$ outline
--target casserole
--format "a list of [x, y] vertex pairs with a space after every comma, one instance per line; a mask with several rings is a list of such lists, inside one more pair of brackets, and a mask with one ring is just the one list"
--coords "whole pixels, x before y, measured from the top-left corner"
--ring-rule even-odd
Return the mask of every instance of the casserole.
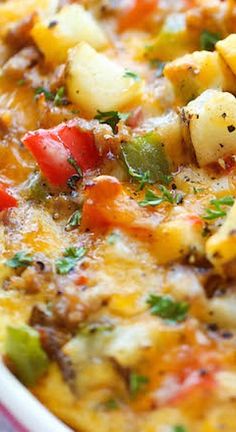
[[0, 402], [1, 428], [26, 431], [133, 432], [236, 432], [236, 363], [235, 359], [236, 319], [235, 270], [236, 252], [236, 5], [234, 0], [111, 0], [7, 0], [0, 3], [0, 353]]

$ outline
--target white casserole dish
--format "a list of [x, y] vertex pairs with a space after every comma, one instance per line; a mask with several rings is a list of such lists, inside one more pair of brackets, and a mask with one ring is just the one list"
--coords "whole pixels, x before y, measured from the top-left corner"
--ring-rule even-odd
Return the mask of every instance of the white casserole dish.
[[0, 362], [0, 432], [72, 432], [72, 430], [65, 425], [52, 414], [37, 400], [31, 394], [10, 372], [4, 365], [4, 364]]

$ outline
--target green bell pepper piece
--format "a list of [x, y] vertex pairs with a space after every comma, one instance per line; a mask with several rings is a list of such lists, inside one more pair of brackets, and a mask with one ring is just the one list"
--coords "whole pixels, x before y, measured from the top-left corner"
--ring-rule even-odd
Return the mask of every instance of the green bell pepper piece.
[[137, 174], [143, 176], [148, 173], [149, 183], [160, 182], [167, 185], [172, 179], [168, 162], [163, 145], [160, 141], [159, 137], [155, 132], [151, 132], [143, 136], [139, 136], [127, 143], [122, 144], [121, 149], [122, 156], [131, 176], [134, 172]]
[[41, 346], [38, 332], [32, 328], [26, 325], [19, 327], [8, 326], [7, 331], [7, 335], [5, 347], [5, 353], [12, 363], [16, 374], [23, 383], [28, 386], [33, 386], [48, 368], [49, 361], [47, 355], [43, 350]]

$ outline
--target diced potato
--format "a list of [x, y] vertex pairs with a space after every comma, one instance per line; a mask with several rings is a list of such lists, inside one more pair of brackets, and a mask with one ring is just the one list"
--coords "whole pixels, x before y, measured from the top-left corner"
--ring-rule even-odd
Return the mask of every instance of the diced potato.
[[209, 301], [209, 309], [210, 315], [209, 315], [211, 322], [217, 323], [220, 327], [232, 329], [232, 328], [236, 329], [236, 295], [225, 295], [221, 297], [216, 297]]
[[4, 36], [11, 26], [16, 22], [35, 12], [39, 14], [42, 17], [47, 17], [55, 13], [57, 9], [59, 4], [59, 0], [8, 0], [10, 1], [0, 3], [0, 36]]
[[218, 42], [217, 41], [216, 48], [217, 50], [223, 58], [227, 64], [236, 76], [236, 34], [231, 34], [226, 38]]
[[206, 244], [206, 251], [208, 259], [216, 266], [220, 266], [226, 263], [231, 261], [236, 258], [236, 202], [229, 212], [224, 223], [220, 228], [214, 235], [209, 238]]
[[202, 236], [202, 221], [198, 217], [185, 213], [187, 214], [174, 215], [170, 221], [161, 224], [156, 233], [156, 239], [155, 254], [159, 264], [164, 264], [173, 262], [177, 260], [180, 260], [189, 255], [189, 256], [202, 255], [204, 252], [204, 240]]
[[180, 105], [183, 105], [194, 99], [206, 90], [210, 88], [217, 89], [234, 93], [236, 92], [236, 79], [221, 57], [217, 52], [197, 51], [191, 54], [188, 54], [166, 65], [164, 70], [164, 74], [171, 82], [174, 88], [177, 100]]
[[195, 100], [191, 102], [183, 109], [182, 116], [190, 133], [190, 136], [199, 166], [202, 167], [208, 164], [215, 162], [219, 159], [228, 155], [236, 154], [236, 100], [234, 96], [229, 93], [213, 90], [208, 90]]
[[112, 60], [108, 59], [105, 55], [97, 53], [88, 43], [80, 43], [70, 51], [68, 64], [66, 81], [69, 99], [76, 104], [89, 116], [94, 116], [98, 110], [103, 111], [119, 110], [125, 108], [139, 99], [141, 87], [141, 82], [129, 77], [125, 77], [125, 69]]
[[46, 20], [40, 20], [34, 27], [31, 33], [34, 40], [40, 51], [44, 54], [47, 61], [57, 64], [66, 62], [68, 50], [83, 41], [88, 43], [96, 49], [103, 49], [108, 43], [106, 36], [101, 28], [95, 20], [90, 12], [86, 11], [83, 6], [74, 4], [63, 7], [60, 12]]
[[235, 372], [227, 371], [221, 371], [216, 374], [216, 380], [218, 385], [217, 387], [217, 391], [219, 395], [222, 399], [235, 398], [236, 396], [236, 374]]

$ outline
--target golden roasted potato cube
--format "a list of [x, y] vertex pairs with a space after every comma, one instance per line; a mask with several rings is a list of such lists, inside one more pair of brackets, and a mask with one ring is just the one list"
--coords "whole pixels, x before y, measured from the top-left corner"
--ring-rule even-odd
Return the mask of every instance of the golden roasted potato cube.
[[90, 12], [86, 11], [83, 6], [74, 4], [72, 5], [68, 5], [62, 8], [59, 13], [46, 20], [41, 20], [37, 23], [35, 25], [31, 33], [34, 40], [41, 52], [44, 54], [47, 61], [56, 64], [66, 62], [68, 50], [83, 41], [88, 43], [96, 49], [102, 49], [109, 43], [104, 32]]
[[[202, 221], [197, 217], [187, 213], [185, 214], [177, 215], [171, 220], [161, 224], [156, 233], [156, 251], [155, 255], [157, 258], [159, 264], [165, 264], [173, 262], [177, 260], [183, 259], [183, 257], [194, 255], [203, 255], [204, 251], [204, 240], [202, 236], [202, 227], [203, 229]], [[168, 243], [169, 247], [165, 247]]]
[[178, 105], [183, 105], [194, 99], [207, 89], [217, 89], [234, 93], [236, 92], [236, 79], [230, 70], [217, 52], [197, 51], [191, 54], [188, 54], [166, 65], [164, 71], [165, 77], [170, 80], [174, 88]]
[[235, 75], [236, 75], [236, 34], [231, 34], [226, 38], [216, 43], [216, 49], [223, 58], [226, 63]]
[[190, 137], [199, 166], [202, 167], [211, 163], [219, 161], [218, 159], [229, 155], [236, 154], [236, 99], [232, 94], [215, 90], [208, 90], [195, 100], [189, 103], [183, 110], [183, 117], [186, 121], [187, 129], [189, 127]]
[[0, 3], [0, 36], [4, 36], [14, 23], [20, 20], [33, 13], [38, 13], [42, 17], [47, 17], [55, 13], [58, 8], [59, 0], [8, 0], [10, 1]]
[[206, 244], [206, 253], [208, 258], [215, 266], [219, 267], [235, 259], [236, 257], [236, 202], [229, 212], [224, 223], [214, 235], [209, 238]]
[[67, 71], [66, 82], [69, 99], [76, 104], [89, 116], [94, 116], [98, 110], [105, 112], [105, 111], [120, 110], [139, 99], [142, 82], [125, 75], [125, 69], [114, 61], [102, 54], [98, 53], [87, 43], [80, 43], [70, 51], [67, 67]]

